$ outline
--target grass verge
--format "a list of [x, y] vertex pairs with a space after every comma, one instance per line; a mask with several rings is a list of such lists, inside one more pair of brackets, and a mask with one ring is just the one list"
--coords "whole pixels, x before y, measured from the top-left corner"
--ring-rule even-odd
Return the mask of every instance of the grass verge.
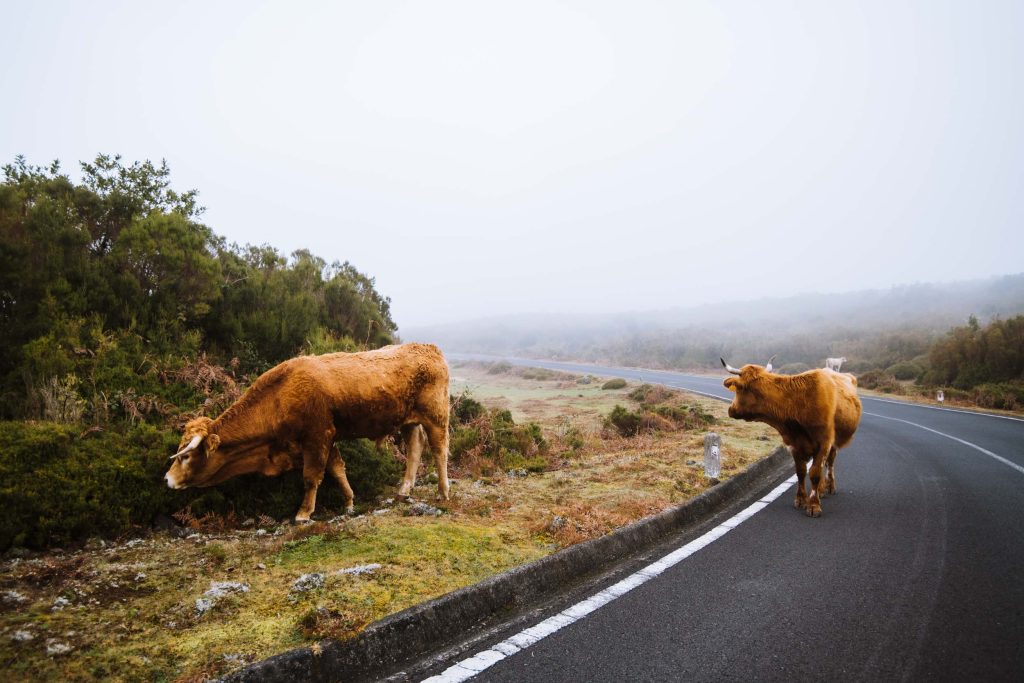
[[[437, 505], [440, 514], [415, 515], [424, 508], [387, 499], [374, 501], [371, 512], [353, 520], [323, 512], [315, 523], [298, 528], [264, 517], [241, 521], [242, 526], [179, 538], [163, 531], [108, 544], [96, 540], [79, 549], [9, 555], [0, 566], [0, 666], [7, 680], [119, 680], [198, 681], [221, 675], [248, 662], [325, 638], [347, 639], [380, 618], [683, 502], [708, 488], [700, 463], [705, 428], [642, 431], [634, 437], [621, 437], [605, 420], [616, 404], [638, 409], [637, 385], [603, 391], [601, 379], [470, 365], [453, 367], [453, 393], [468, 391], [488, 408], [508, 409], [518, 421], [537, 421], [549, 446], [545, 472], [509, 471], [475, 478], [454, 462], [453, 500]], [[693, 405], [717, 419], [713, 429], [723, 436], [723, 479], [770, 453], [776, 437], [766, 426], [727, 420], [724, 403], [671, 392], [657, 392], [659, 405]], [[413, 498], [436, 504], [427, 471]], [[299, 591], [295, 582], [309, 573], [321, 576], [311, 590]], [[217, 583], [236, 586], [217, 598], [206, 595]], [[207, 611], [196, 606], [202, 599], [212, 603]]]

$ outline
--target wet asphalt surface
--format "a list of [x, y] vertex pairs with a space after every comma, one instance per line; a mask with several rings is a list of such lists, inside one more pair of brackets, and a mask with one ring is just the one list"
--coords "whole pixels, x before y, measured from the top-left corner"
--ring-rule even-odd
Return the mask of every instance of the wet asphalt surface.
[[[840, 680], [1024, 680], [1024, 473], [978, 450], [934, 431], [966, 441], [1024, 467], [1024, 421], [938, 410], [862, 397], [865, 413], [854, 442], [839, 454], [836, 465], [838, 494], [823, 499], [823, 516], [813, 520], [794, 508], [791, 490], [727, 535], [643, 585], [474, 677], [473, 681], [636, 681], [723, 680], [749, 681], [836, 678]], [[531, 360], [530, 365], [659, 383], [729, 398], [720, 378]], [[432, 668], [431, 674], [523, 628], [521, 623], [469, 652]]]

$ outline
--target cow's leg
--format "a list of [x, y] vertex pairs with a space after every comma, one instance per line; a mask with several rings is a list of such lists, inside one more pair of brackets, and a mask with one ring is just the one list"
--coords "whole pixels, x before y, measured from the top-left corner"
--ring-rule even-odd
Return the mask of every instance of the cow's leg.
[[811, 488], [805, 511], [808, 516], [817, 517], [821, 515], [820, 494], [822, 482], [822, 467], [828, 451], [826, 448], [818, 448], [814, 454], [809, 472]]
[[439, 497], [444, 500], [450, 500], [449, 483], [447, 473], [447, 464], [449, 452], [449, 441], [447, 420], [444, 425], [434, 424], [428, 424], [424, 425], [431, 450], [434, 455], [438, 476]]
[[798, 509], [806, 508], [807, 500], [805, 488], [805, 482], [807, 471], [807, 461], [793, 451], [794, 462], [797, 479], [797, 485], [796, 494], [794, 502], [794, 506]]
[[338, 483], [344, 493], [346, 501], [345, 511], [347, 515], [354, 513], [354, 496], [353, 491], [347, 479], [345, 464], [340, 454], [340, 450], [336, 445], [331, 449], [327, 464], [327, 469]]
[[837, 455], [837, 447], [833, 444], [830, 449], [827, 459], [827, 481], [825, 485], [825, 492], [829, 494], [835, 494], [837, 489], [834, 471], [834, 465]]
[[406, 470], [398, 493], [398, 497], [407, 498], [415, 484], [416, 477], [424, 444], [424, 432], [417, 423], [402, 426], [402, 432], [406, 453]]
[[303, 451], [303, 479], [305, 491], [302, 504], [295, 517], [295, 522], [308, 522], [315, 509], [316, 496], [318, 488], [323, 478], [330, 452], [333, 447], [334, 429], [327, 432], [322, 439], [305, 444]]

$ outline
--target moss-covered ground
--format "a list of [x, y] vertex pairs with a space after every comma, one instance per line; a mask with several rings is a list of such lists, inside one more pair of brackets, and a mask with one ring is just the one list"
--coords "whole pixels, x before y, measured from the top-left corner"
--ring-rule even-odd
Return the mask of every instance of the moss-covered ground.
[[[441, 508], [441, 515], [414, 516], [412, 504], [379, 499], [359, 518], [342, 518], [322, 510], [314, 523], [298, 527], [261, 516], [246, 526], [218, 529], [214, 522], [183, 539], [166, 532], [149, 532], [110, 543], [90, 542], [86, 547], [7, 557], [0, 565], [0, 668], [6, 680], [117, 680], [198, 681], [220, 675], [251, 661], [326, 638], [350, 638], [372, 621], [662, 510], [697, 495], [709, 486], [701, 468], [705, 429], [645, 433], [625, 439], [604, 425], [604, 418], [616, 404], [637, 407], [629, 395], [635, 384], [619, 390], [601, 390], [602, 381], [552, 373], [490, 372], [487, 366], [466, 365], [453, 368], [453, 394], [465, 391], [489, 407], [509, 408], [516, 420], [539, 422], [550, 445], [550, 469], [542, 473], [513, 472], [475, 480], [454, 466], [453, 500], [439, 504], [427, 470], [413, 497]], [[723, 403], [683, 394], [678, 398], [715, 416], [717, 423], [709, 427], [723, 436], [723, 479], [770, 453], [778, 438], [768, 427], [728, 420]], [[249, 591], [228, 593], [202, 614], [195, 604], [216, 581], [244, 583]], [[294, 591], [294, 581], [308, 572], [324, 575], [323, 586], [306, 592]], [[362, 573], [342, 570], [370, 566]]]

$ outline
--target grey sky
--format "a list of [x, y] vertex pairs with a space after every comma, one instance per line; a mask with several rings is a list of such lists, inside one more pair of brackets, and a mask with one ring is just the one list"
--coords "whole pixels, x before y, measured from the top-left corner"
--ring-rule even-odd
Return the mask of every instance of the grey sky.
[[402, 327], [506, 313], [646, 309], [812, 291], [842, 291], [910, 282], [969, 278], [1024, 271], [1024, 199], [1023, 2], [768, 2], [208, 2], [3, 2], [0, 128], [0, 162], [24, 153], [36, 165], [59, 158], [69, 172], [98, 152], [121, 153], [127, 161], [167, 158], [176, 189], [199, 188], [207, 224], [233, 241], [271, 244], [286, 252], [305, 247], [329, 260], [347, 260], [374, 277]]

